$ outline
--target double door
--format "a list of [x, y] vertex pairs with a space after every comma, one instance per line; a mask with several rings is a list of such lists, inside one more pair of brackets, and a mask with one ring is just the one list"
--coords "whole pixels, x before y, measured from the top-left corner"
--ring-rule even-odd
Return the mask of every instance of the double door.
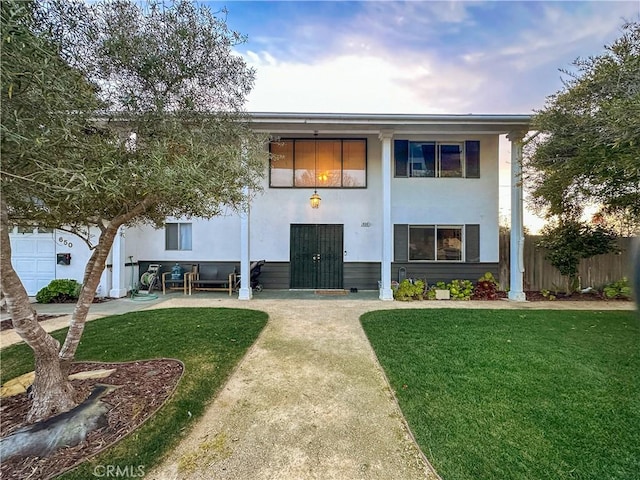
[[292, 224], [290, 232], [290, 289], [343, 289], [343, 224]]

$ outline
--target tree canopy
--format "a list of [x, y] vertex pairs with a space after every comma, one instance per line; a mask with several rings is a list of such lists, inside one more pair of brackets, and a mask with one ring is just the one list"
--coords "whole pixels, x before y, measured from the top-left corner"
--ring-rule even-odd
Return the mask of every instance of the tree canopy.
[[[228, 207], [241, 211], [248, 204], [247, 191], [259, 191], [268, 156], [263, 138], [251, 130], [243, 104], [253, 84], [255, 72], [232, 49], [246, 38], [228, 28], [224, 12], [214, 12], [189, 0], [109, 0], [93, 3], [62, 0], [2, 1], [1, 167], [0, 234], [2, 288], [17, 332], [34, 350], [36, 361], [34, 400], [29, 416], [32, 421], [69, 408], [74, 402], [73, 391], [64, 374], [79, 344], [86, 317], [119, 227], [143, 222], [161, 226], [167, 217], [213, 217]], [[94, 249], [85, 270], [82, 288], [63, 347], [43, 330], [12, 265], [8, 231], [12, 224], [27, 223], [63, 229], [79, 234]], [[101, 231], [97, 239], [92, 237], [90, 227]]]
[[563, 71], [567, 76], [562, 90], [548, 97], [545, 107], [534, 115], [531, 128], [541, 133], [528, 149], [525, 163], [527, 180], [531, 190], [533, 204], [549, 217], [558, 216], [574, 219], [579, 218], [587, 205], [600, 205], [605, 213], [625, 216], [638, 225], [640, 221], [640, 22], [636, 21], [624, 24], [621, 36], [599, 55], [578, 59], [573, 63], [574, 71]]
[[[200, 8], [189, 1], [139, 3], [119, 0], [86, 6], [72, 2], [36, 2], [33, 8], [41, 18], [27, 27], [45, 34], [58, 55], [42, 62], [32, 49], [22, 49], [16, 56], [3, 50], [2, 155], [2, 188], [12, 219], [33, 221], [43, 225], [85, 231], [87, 225], [101, 226], [141, 206], [140, 213], [124, 223], [144, 221], [160, 225], [167, 216], [192, 216], [209, 217], [219, 214], [223, 205], [241, 208], [246, 202], [243, 186], [257, 190], [266, 165], [262, 139], [251, 132], [242, 105], [253, 83], [254, 73], [231, 48], [245, 38], [227, 28], [225, 21], [206, 8]], [[16, 2], [3, 2], [3, 12]], [[29, 72], [31, 82], [24, 82], [24, 71]]]

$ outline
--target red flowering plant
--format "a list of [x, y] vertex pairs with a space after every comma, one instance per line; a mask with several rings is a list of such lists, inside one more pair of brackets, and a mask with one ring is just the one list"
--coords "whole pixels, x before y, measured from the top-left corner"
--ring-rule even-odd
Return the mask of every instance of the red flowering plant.
[[472, 299], [477, 300], [496, 300], [499, 298], [498, 293], [498, 285], [492, 273], [488, 272], [479, 278], [473, 292]]

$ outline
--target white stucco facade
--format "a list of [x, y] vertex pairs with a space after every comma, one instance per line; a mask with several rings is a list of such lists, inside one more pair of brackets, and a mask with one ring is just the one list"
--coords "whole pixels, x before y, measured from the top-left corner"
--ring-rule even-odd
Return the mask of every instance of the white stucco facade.
[[[247, 271], [249, 261], [262, 259], [280, 270], [279, 288], [288, 288], [286, 277], [292, 254], [292, 225], [340, 225], [344, 278], [368, 274], [367, 286], [380, 284], [380, 299], [390, 300], [390, 280], [400, 266], [441, 274], [449, 268], [458, 275], [465, 275], [465, 266], [493, 268], [499, 261], [499, 220], [498, 151], [499, 135], [511, 134], [510, 139], [520, 142], [528, 127], [529, 115], [457, 115], [451, 116], [407, 115], [275, 114], [254, 114], [254, 129], [271, 134], [271, 138], [296, 139], [366, 139], [366, 188], [317, 188], [322, 200], [319, 209], [312, 209], [308, 200], [315, 188], [272, 188], [269, 184], [269, 171], [265, 170], [262, 192], [253, 192], [250, 211], [245, 213], [230, 211], [214, 219], [167, 219], [168, 222], [186, 222], [191, 224], [191, 250], [167, 250], [165, 230], [144, 226], [125, 229], [113, 251], [112, 267], [104, 277], [105, 289], [115, 296], [123, 296], [132, 282], [129, 263], [161, 263], [169, 270], [174, 263], [187, 264], [225, 262], [237, 265], [236, 271]], [[480, 178], [399, 177], [394, 172], [394, 140], [449, 143], [480, 142]], [[401, 262], [394, 251], [394, 229], [396, 225], [439, 225], [464, 227], [472, 224], [479, 232], [478, 258], [473, 260], [478, 265], [471, 265], [463, 259], [457, 262]], [[515, 181], [515, 205], [522, 202], [520, 181]], [[522, 290], [517, 277], [522, 272], [512, 268], [511, 284]], [[515, 147], [512, 162], [521, 162], [521, 150]], [[242, 299], [252, 298], [247, 286], [239, 294]], [[73, 265], [84, 265], [85, 256], [79, 255]], [[522, 246], [516, 239], [514, 256]], [[520, 300], [520, 292], [516, 291], [512, 299]]]
[[[12, 249], [12, 264], [20, 277], [28, 295], [35, 296], [39, 290], [47, 286], [54, 279], [72, 279], [82, 284], [86, 265], [92, 252], [88, 245], [79, 237], [71, 233], [59, 229], [52, 230], [27, 227], [15, 227], [9, 235]], [[109, 296], [109, 291], [111, 287], [111, 269], [106, 269], [102, 277], [96, 294], [101, 297]], [[69, 256], [68, 264], [64, 261], [58, 261], [58, 254]], [[92, 232], [94, 240], [100, 234], [97, 230]]]
[[[344, 260], [350, 262], [381, 262], [383, 224], [382, 219], [381, 142], [373, 135], [367, 138], [368, 152], [368, 172], [367, 187], [360, 189], [318, 189], [322, 199], [321, 208], [310, 209], [309, 198], [313, 188], [269, 188], [267, 174], [263, 182], [263, 191], [255, 194], [251, 206], [250, 230], [251, 257], [280, 262], [290, 261], [289, 229], [291, 224], [344, 224]], [[391, 223], [462, 225], [472, 223], [481, 223], [480, 262], [498, 262], [498, 138], [494, 136], [474, 137], [481, 142], [481, 179], [453, 178], [391, 178]], [[126, 232], [127, 255], [139, 259], [154, 259], [160, 261], [211, 261], [240, 260], [240, 214], [230, 211], [227, 215], [211, 219], [183, 219], [192, 224], [193, 242], [191, 251], [166, 251], [164, 229], [157, 230], [149, 226], [130, 229]], [[441, 140], [465, 140], [458, 136], [451, 137], [441, 136]]]

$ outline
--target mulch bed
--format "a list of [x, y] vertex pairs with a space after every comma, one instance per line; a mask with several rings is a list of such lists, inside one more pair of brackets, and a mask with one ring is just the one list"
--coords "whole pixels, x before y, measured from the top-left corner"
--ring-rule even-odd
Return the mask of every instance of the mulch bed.
[[[85, 442], [73, 447], [61, 448], [48, 457], [36, 457], [16, 458], [5, 461], [0, 465], [0, 479], [49, 479], [55, 477], [72, 468], [118, 441], [136, 429], [165, 403], [172, 394], [184, 370], [184, 366], [180, 361], [171, 359], [154, 359], [150, 360], [125, 363], [78, 362], [73, 364], [70, 373], [100, 369], [117, 369], [110, 377], [99, 379], [73, 380], [72, 384], [83, 398], [87, 398], [96, 383], [119, 385], [123, 385], [101, 399], [113, 407], [107, 414], [108, 426], [89, 433]], [[0, 430], [4, 437], [19, 428], [26, 425], [24, 421], [30, 405], [30, 401], [26, 393], [2, 399], [0, 410]]]
[[[602, 293], [597, 291], [584, 293], [576, 293], [569, 295], [559, 292], [556, 294], [553, 292], [550, 293], [556, 297], [551, 299], [549, 295], [544, 296], [541, 291], [533, 291], [529, 290], [524, 292], [526, 296], [526, 301], [537, 302], [560, 301], [601, 301], [605, 302], [628, 301], [628, 299], [607, 299]], [[495, 300], [508, 298], [508, 293], [504, 291], [498, 291], [497, 294], [498, 298]]]
[[628, 299], [608, 299], [600, 292], [595, 291], [584, 293], [574, 293], [569, 295], [559, 292], [556, 295], [555, 291], [550, 293], [557, 298], [551, 300], [548, 295], [546, 298], [540, 291], [525, 291], [526, 299], [533, 302], [542, 301], [602, 301], [606, 302], [629, 301]]

